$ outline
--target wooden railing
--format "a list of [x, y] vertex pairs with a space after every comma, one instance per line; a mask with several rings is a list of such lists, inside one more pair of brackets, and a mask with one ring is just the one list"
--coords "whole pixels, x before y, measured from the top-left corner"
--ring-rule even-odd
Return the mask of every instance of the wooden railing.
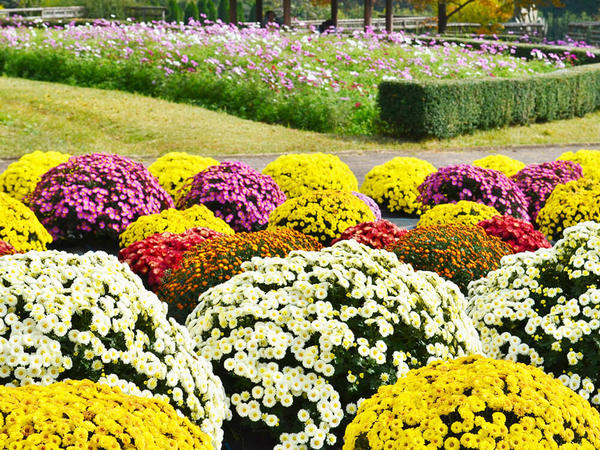
[[84, 17], [86, 11], [85, 7], [75, 6], [73, 7], [60, 7], [38, 8], [22, 8], [0, 9], [0, 18], [4, 18], [18, 16], [28, 19], [34, 19], [39, 18], [43, 20], [52, 19], [68, 19]]
[[526, 35], [531, 35], [544, 36], [546, 33], [546, 25], [543, 23], [534, 23], [512, 22], [502, 23], [503, 29], [502, 33], [507, 33], [516, 35], [521, 36]]
[[138, 20], [145, 21], [149, 19], [152, 20], [165, 20], [167, 8], [158, 6], [131, 6], [125, 8], [125, 12], [128, 17], [132, 17]]
[[575, 23], [568, 23], [568, 34], [572, 39], [584, 41], [588, 43], [596, 45], [600, 45], [600, 22], [579, 22]]

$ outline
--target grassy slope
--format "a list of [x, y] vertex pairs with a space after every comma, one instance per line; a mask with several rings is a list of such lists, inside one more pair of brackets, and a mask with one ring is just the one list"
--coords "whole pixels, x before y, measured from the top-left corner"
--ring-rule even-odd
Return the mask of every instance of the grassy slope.
[[36, 149], [47, 150], [59, 150], [75, 154], [102, 151], [131, 155], [154, 157], [172, 151], [181, 151], [211, 155], [249, 154], [320, 151], [331, 152], [349, 150], [399, 150], [408, 151], [452, 149], [471, 147], [505, 147], [536, 144], [596, 143], [600, 141], [600, 111], [580, 119], [487, 131], [444, 141], [403, 142], [379, 139], [343, 138], [301, 131], [244, 120], [222, 113], [130, 94], [0, 77], [0, 158], [15, 157]]

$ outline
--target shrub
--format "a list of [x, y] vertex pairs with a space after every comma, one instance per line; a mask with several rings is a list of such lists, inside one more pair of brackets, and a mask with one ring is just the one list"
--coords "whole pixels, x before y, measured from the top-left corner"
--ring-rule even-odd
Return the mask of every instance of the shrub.
[[417, 270], [432, 271], [449, 280], [453, 281], [463, 293], [467, 293], [467, 287], [470, 282], [478, 279], [499, 267], [501, 258], [512, 253], [512, 247], [495, 236], [488, 236], [482, 228], [475, 226], [469, 226], [454, 224], [446, 225], [435, 225], [423, 227], [412, 230], [388, 246], [388, 250], [394, 252], [402, 262], [411, 264]]
[[376, 202], [370, 197], [366, 195], [359, 192], [354, 192], [353, 190], [352, 194], [364, 202], [370, 209], [374, 215], [376, 220], [380, 220], [382, 218], [380, 209]]
[[474, 161], [471, 164], [478, 167], [500, 171], [508, 177], [515, 175], [520, 170], [524, 168], [525, 164], [522, 162], [501, 154], [496, 154], [490, 155]]
[[600, 151], [596, 150], [587, 150], [583, 149], [576, 152], [566, 152], [560, 155], [557, 159], [558, 160], [570, 161], [579, 164], [582, 168], [583, 176], [587, 178], [592, 178], [600, 180]]
[[159, 297], [169, 305], [169, 313], [183, 324], [187, 317], [197, 305], [199, 295], [212, 287], [224, 282], [242, 271], [242, 263], [256, 257], [284, 257], [294, 250], [318, 250], [323, 247], [313, 238], [296, 231], [284, 228], [276, 228], [252, 233], [238, 233], [232, 236], [226, 236], [210, 240], [192, 248], [184, 254], [179, 263], [164, 278], [158, 292]]
[[349, 227], [360, 223], [374, 220], [374, 215], [368, 206], [350, 192], [326, 190], [307, 194], [288, 200], [272, 212], [269, 221], [269, 228], [281, 226], [293, 229], [314, 237], [320, 241], [323, 245], [327, 245]]
[[394, 385], [384, 386], [371, 398], [363, 402], [356, 417], [346, 430], [344, 450], [386, 448], [442, 448], [449, 449], [470, 448], [477, 449], [512, 448], [543, 449], [556, 448], [591, 449], [600, 447], [600, 416], [589, 403], [537, 368], [508, 361], [499, 361], [479, 356], [469, 356], [451, 361], [436, 361], [426, 367], [411, 371]]
[[465, 164], [458, 164], [445, 167], [427, 176], [423, 183], [418, 187], [419, 193], [418, 200], [428, 207], [443, 203], [455, 203], [461, 200], [468, 200], [484, 204], [493, 207], [502, 214], [507, 214], [526, 220], [530, 219], [527, 212], [527, 200], [517, 185], [502, 173], [494, 170], [477, 167]]
[[474, 225], [483, 220], [499, 215], [498, 211], [493, 207], [471, 201], [462, 200], [456, 203], [440, 204], [436, 205], [424, 213], [420, 218], [417, 227], [433, 225], [453, 223], [467, 225]]
[[26, 448], [41, 448], [45, 446], [57, 448], [122, 448], [132, 445], [136, 448], [157, 449], [177, 448], [184, 449], [213, 450], [210, 438], [186, 418], [179, 417], [169, 404], [153, 399], [137, 398], [121, 393], [118, 389], [95, 383], [88, 380], [80, 381], [71, 380], [46, 386], [29, 385], [17, 388], [0, 386], [0, 412], [8, 419], [2, 422], [0, 433], [4, 436], [3, 445], [7, 448], [22, 446]]
[[155, 160], [148, 168], [151, 174], [157, 178], [160, 184], [172, 197], [176, 202], [188, 191], [180, 189], [185, 186], [189, 179], [210, 166], [216, 165], [220, 162], [212, 158], [193, 155], [183, 152], [170, 152]]
[[331, 242], [332, 246], [338, 242], [351, 239], [375, 249], [383, 249], [407, 233], [407, 230], [403, 229], [388, 221], [380, 219], [374, 222], [364, 222], [348, 228], [336, 239]]
[[477, 225], [483, 228], [488, 235], [495, 236], [512, 246], [514, 254], [526, 251], [535, 251], [541, 248], [550, 248], [551, 244], [541, 232], [534, 229], [533, 224], [510, 216], [507, 215], [503, 216], [496, 216], [490, 219], [481, 221]]
[[45, 250], [47, 245], [53, 241], [52, 237], [29, 208], [19, 201], [4, 193], [0, 193], [0, 239], [14, 247], [16, 251], [23, 252], [31, 250]]
[[269, 214], [286, 199], [285, 195], [272, 178], [256, 171], [244, 163], [233, 161], [227, 161], [215, 166], [211, 166], [196, 175], [190, 183], [189, 192], [178, 201], [178, 208], [188, 208], [195, 204], [203, 204], [213, 211], [216, 217], [223, 219], [236, 231], [256, 231], [264, 227], [268, 222]]
[[154, 234], [142, 240], [133, 243], [119, 252], [119, 260], [129, 265], [133, 272], [137, 274], [150, 289], [155, 291], [162, 281], [166, 270], [170, 269], [177, 265], [186, 251], [208, 239], [219, 237], [224, 234], [202, 227], [196, 227], [179, 234], [175, 234], [168, 232]]
[[352, 419], [360, 399], [372, 395], [380, 385], [394, 381], [409, 371], [437, 359], [445, 359], [480, 351], [478, 338], [463, 310], [463, 297], [454, 285], [429, 272], [415, 272], [410, 266], [400, 263], [394, 255], [382, 250], [374, 250], [352, 241], [344, 241], [318, 252], [297, 251], [284, 258], [255, 259], [242, 265], [245, 272], [203, 294], [196, 309], [188, 318], [187, 325], [197, 344], [198, 353], [213, 359], [236, 413], [234, 420], [244, 434], [255, 428], [263, 435], [265, 427], [278, 441], [296, 448], [303, 445], [309, 448], [331, 448], [339, 442], [345, 425]]
[[118, 387], [125, 393], [167, 401], [175, 408], [196, 423], [210, 436], [215, 447], [219, 448], [222, 438], [221, 422], [229, 414], [220, 379], [213, 375], [211, 363], [194, 355], [187, 329], [166, 318], [166, 306], [152, 293], [145, 290], [140, 279], [114, 257], [101, 252], [89, 252], [82, 256], [62, 252], [46, 251], [0, 257], [0, 297], [5, 301], [0, 307], [0, 317], [3, 321], [0, 330], [0, 359], [10, 362], [0, 367], [0, 375], [5, 385], [48, 384], [67, 379], [86, 379]]
[[172, 198], [165, 192], [154, 177], [142, 165], [122, 156], [98, 153], [73, 157], [45, 173], [28, 199], [29, 204], [36, 215], [56, 240], [79, 240], [91, 237], [106, 237], [116, 241], [119, 234], [140, 216], [157, 213], [164, 209], [174, 206]]
[[233, 234], [234, 232], [228, 224], [221, 219], [215, 216], [212, 211], [203, 205], [195, 205], [185, 210], [168, 209], [156, 214], [147, 215], [139, 218], [128, 226], [126, 230], [120, 235], [120, 243], [121, 247], [127, 247], [135, 242], [143, 240], [157, 233], [168, 232], [178, 234], [197, 227], [203, 227], [224, 234]]
[[16, 252], [13, 246], [7, 242], [0, 240], [0, 256], [9, 255], [16, 253]]
[[423, 206], [417, 201], [418, 193], [417, 187], [423, 182], [428, 175], [436, 171], [435, 167], [426, 161], [411, 157], [396, 157], [384, 164], [376, 166], [368, 172], [361, 187], [361, 192], [371, 197], [380, 205], [391, 212], [396, 212], [408, 214], [420, 214]]
[[357, 179], [349, 167], [337, 155], [319, 153], [311, 154], [288, 154], [280, 156], [265, 167], [263, 173], [272, 177], [282, 189], [288, 199], [298, 197], [311, 192], [325, 190], [356, 191], [358, 187]]
[[563, 238], [550, 249], [541, 249], [534, 253], [521, 253], [505, 257], [497, 270], [470, 285], [468, 312], [475, 322], [484, 343], [484, 352], [492, 358], [513, 360], [538, 366], [557, 377], [566, 385], [577, 392], [597, 407], [600, 403], [600, 375], [595, 365], [598, 359], [597, 344], [600, 324], [597, 306], [600, 302], [600, 296], [597, 287], [600, 283], [600, 267], [597, 261], [600, 248], [600, 225], [593, 222], [585, 222], [565, 230]]
[[0, 192], [3, 192], [20, 201], [23, 201], [32, 192], [44, 173], [56, 166], [67, 161], [70, 155], [52, 151], [48, 152], [34, 151], [34, 152], [24, 155], [17, 161], [10, 164], [0, 176]]
[[528, 212], [533, 222], [536, 222], [538, 213], [556, 186], [563, 184], [569, 181], [579, 179], [582, 175], [582, 169], [579, 164], [568, 161], [554, 161], [538, 164], [533, 164], [527, 166], [512, 177], [514, 181], [524, 194], [528, 203]]

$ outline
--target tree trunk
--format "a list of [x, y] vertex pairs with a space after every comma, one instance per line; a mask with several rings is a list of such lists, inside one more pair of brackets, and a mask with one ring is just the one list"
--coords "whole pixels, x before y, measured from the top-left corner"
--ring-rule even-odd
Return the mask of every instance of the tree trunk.
[[259, 24], [262, 23], [263, 17], [263, 0], [256, 0], [255, 6], [256, 12], [256, 17], [255, 19]]
[[385, 22], [386, 32], [390, 34], [393, 30], [393, 0], [386, 0], [385, 18]]
[[366, 32], [367, 27], [371, 27], [372, 23], [372, 10], [373, 0], [364, 0], [364, 28]]
[[237, 24], [237, 0], [229, 0], [229, 23], [236, 24]]
[[446, 32], [447, 24], [447, 6], [446, 1], [439, 1], [438, 4], [438, 32], [440, 35], [445, 33]]
[[283, 24], [289, 27], [291, 26], [291, 0], [283, 0]]
[[334, 28], [337, 29], [338, 25], [338, 0], [331, 0], [331, 20]]

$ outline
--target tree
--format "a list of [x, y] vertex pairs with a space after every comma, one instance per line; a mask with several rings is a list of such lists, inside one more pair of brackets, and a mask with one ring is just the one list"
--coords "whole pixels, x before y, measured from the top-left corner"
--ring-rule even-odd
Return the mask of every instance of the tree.
[[228, 23], [229, 21], [229, 0], [221, 0], [219, 4], [218, 11], [218, 16], [223, 22]]
[[206, 0], [198, 0], [197, 5], [199, 15], [202, 14], [206, 15], [208, 18], [207, 4]]
[[214, 22], [217, 18], [217, 10], [213, 0], [208, 0], [206, 1], [207, 7], [207, 19]]
[[191, 18], [192, 19], [196, 21], [199, 19], [199, 13], [198, 8], [195, 2], [191, 1], [193, 2], [188, 2], [185, 7], [184, 15], [184, 19], [187, 24]]
[[177, 0], [169, 0], [168, 5], [167, 16], [167, 20], [170, 22], [178, 22], [182, 21], [183, 15], [183, 13], [180, 7], [177, 2]]

